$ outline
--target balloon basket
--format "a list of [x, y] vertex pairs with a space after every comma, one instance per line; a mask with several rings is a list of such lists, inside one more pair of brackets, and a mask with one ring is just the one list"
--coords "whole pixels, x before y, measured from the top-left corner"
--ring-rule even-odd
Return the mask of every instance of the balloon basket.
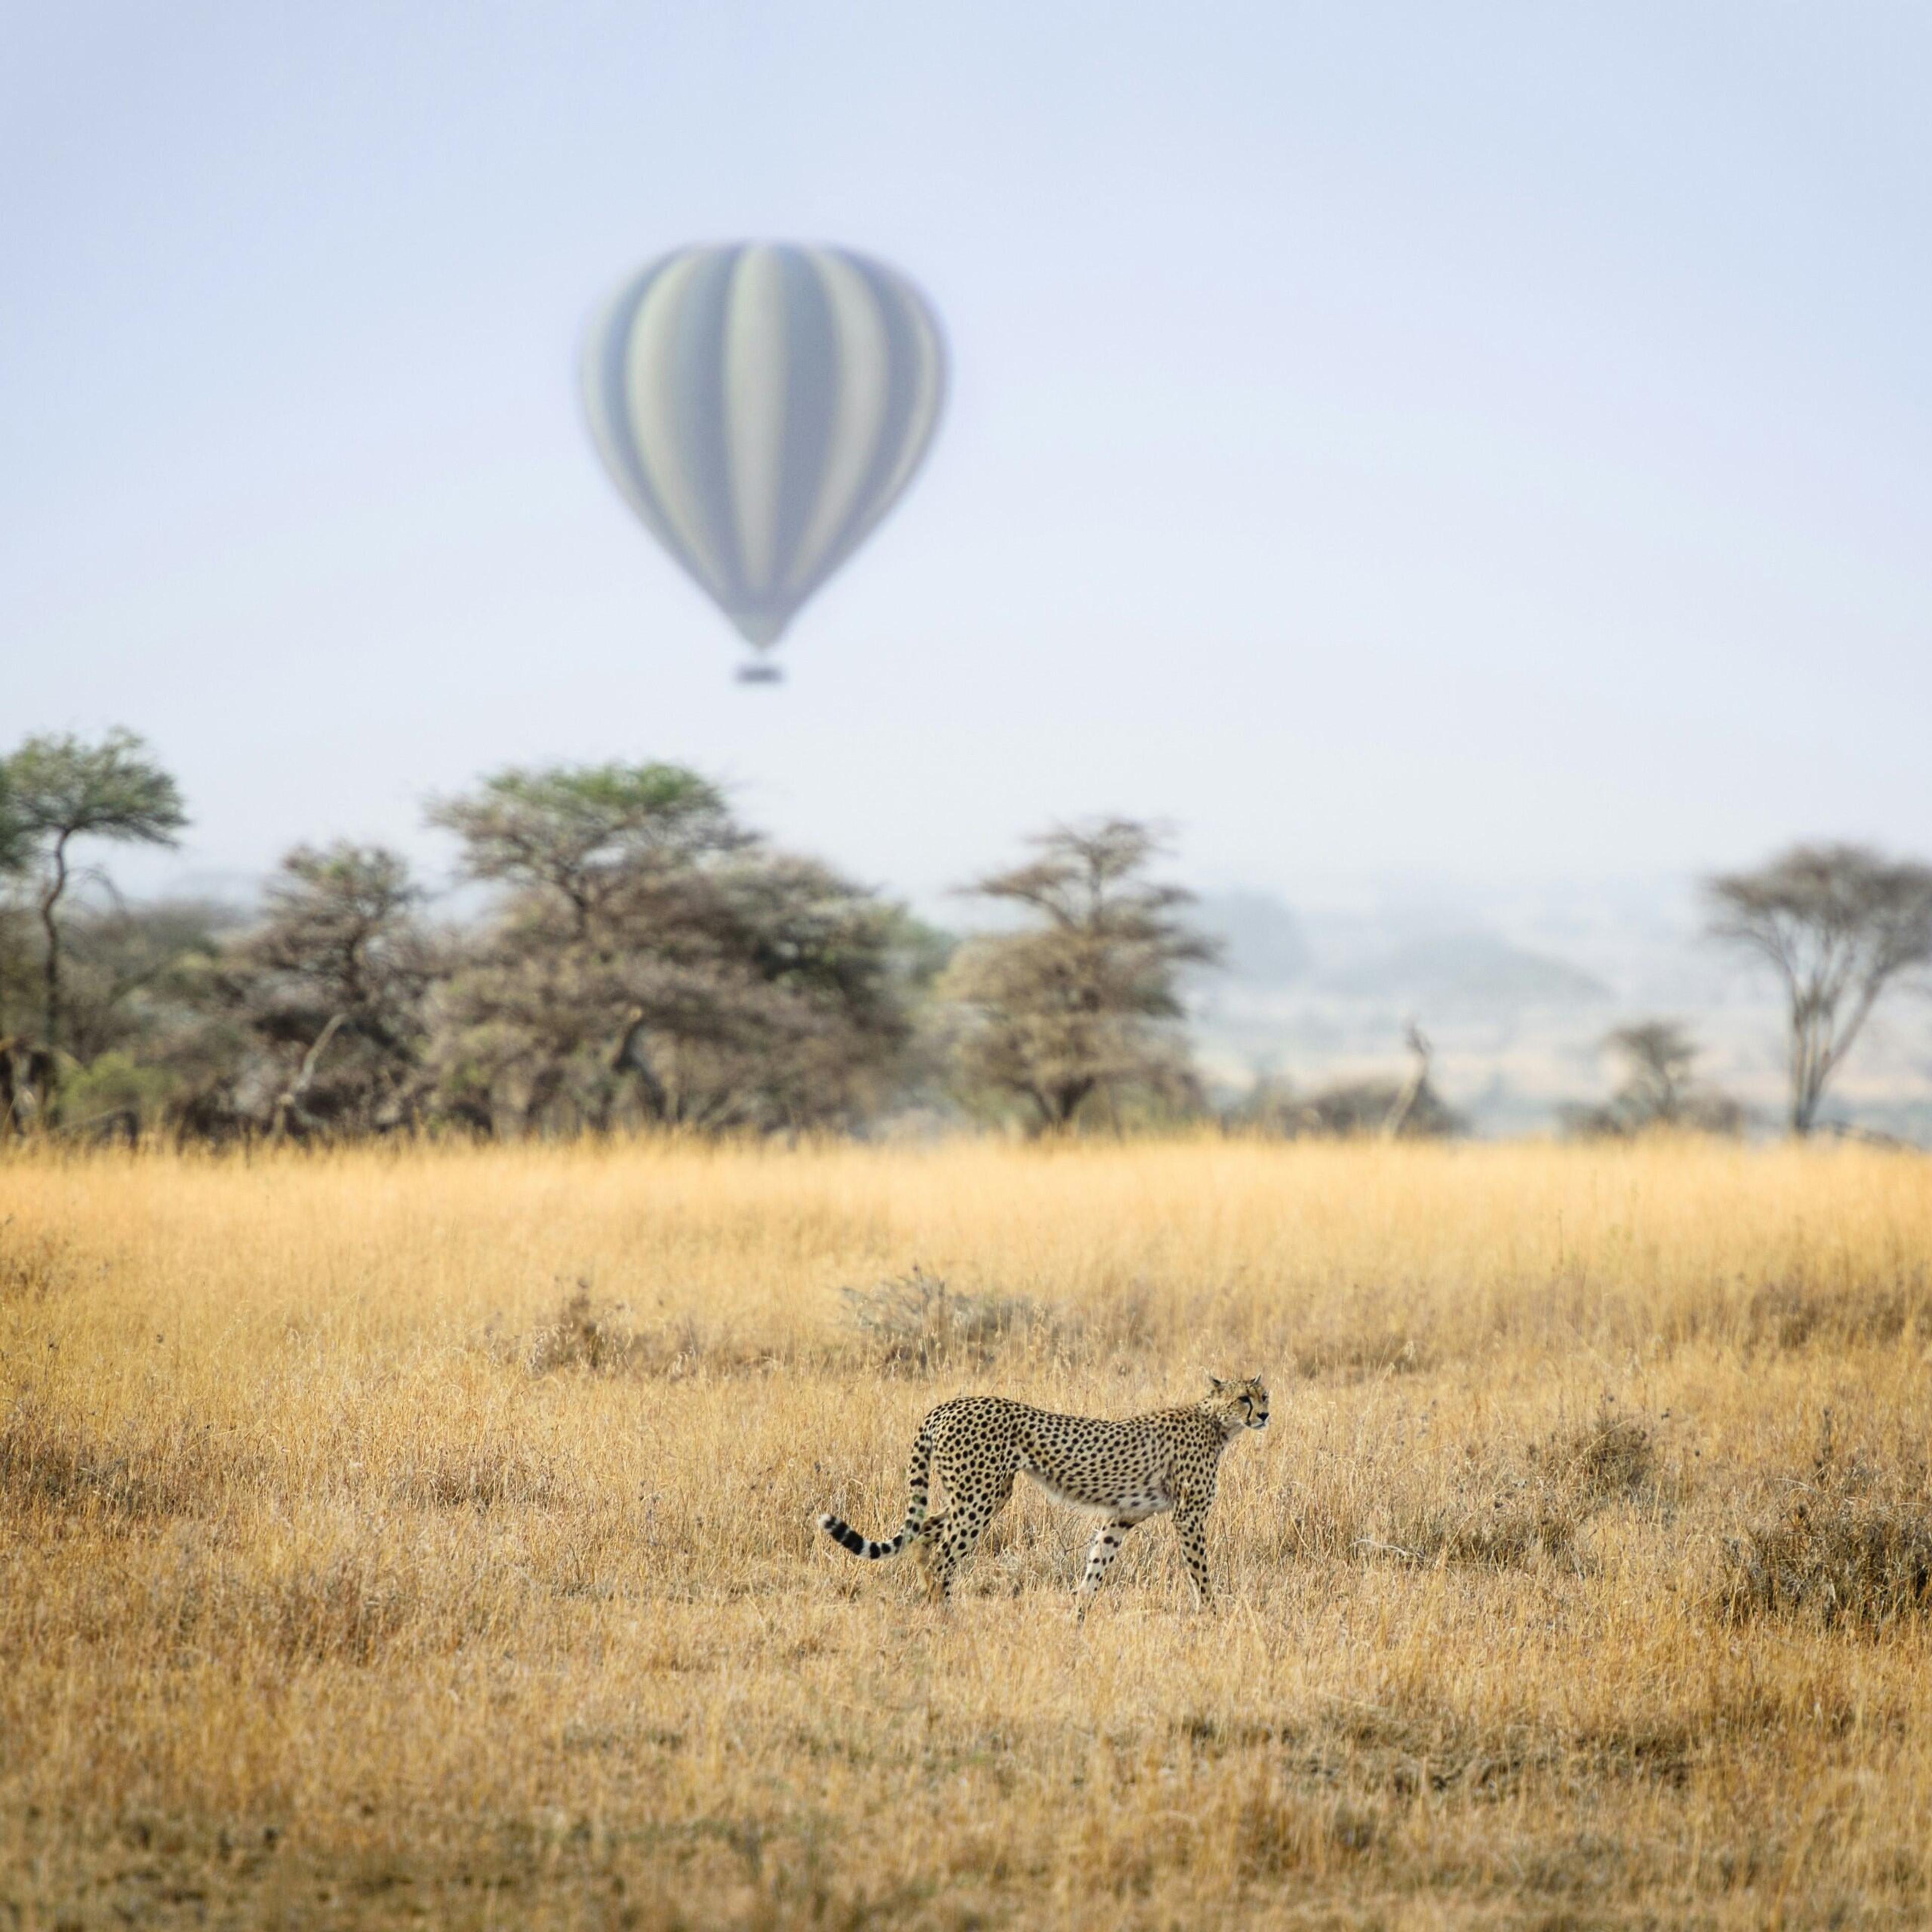
[[780, 668], [774, 664], [754, 662], [740, 667], [736, 674], [737, 681], [742, 683], [760, 685], [776, 684], [783, 682], [783, 672]]

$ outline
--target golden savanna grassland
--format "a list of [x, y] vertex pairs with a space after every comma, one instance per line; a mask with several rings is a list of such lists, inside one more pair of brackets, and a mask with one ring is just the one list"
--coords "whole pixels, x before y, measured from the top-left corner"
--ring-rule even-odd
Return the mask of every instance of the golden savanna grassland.
[[[1932, 1919], [1931, 1165], [1906, 1153], [1700, 1145], [1442, 1149], [1200, 1142], [772, 1151], [657, 1144], [223, 1159], [18, 1154], [0, 1163], [0, 1926], [398, 1923], [728, 1926], [1908, 1924]], [[1087, 1527], [1024, 1489], [947, 1613], [926, 1603], [914, 1565], [857, 1563], [811, 1529], [823, 1507], [882, 1533], [902, 1514], [904, 1458], [922, 1411], [967, 1388], [1106, 1414], [1193, 1396], [1204, 1370], [1269, 1375], [1276, 1425], [1232, 1446], [1211, 1528], [1221, 1612], [1193, 1610], [1166, 1522], [1136, 1531], [1084, 1630], [1067, 1600]]]

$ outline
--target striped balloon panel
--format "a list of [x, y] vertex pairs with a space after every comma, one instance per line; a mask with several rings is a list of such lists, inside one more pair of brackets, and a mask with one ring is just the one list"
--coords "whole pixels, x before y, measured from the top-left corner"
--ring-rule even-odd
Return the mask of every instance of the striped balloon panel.
[[911, 479], [934, 434], [944, 397], [946, 360], [937, 322], [918, 291], [890, 268], [842, 250], [756, 244], [686, 250], [658, 260], [620, 290], [593, 326], [583, 357], [582, 379], [590, 428], [605, 465], [638, 515], [756, 646], [774, 643], [800, 607], [863, 540]]

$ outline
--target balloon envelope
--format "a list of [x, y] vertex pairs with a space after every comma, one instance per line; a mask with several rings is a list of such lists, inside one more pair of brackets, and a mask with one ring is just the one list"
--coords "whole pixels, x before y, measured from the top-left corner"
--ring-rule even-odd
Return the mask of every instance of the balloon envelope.
[[946, 387], [945, 349], [935, 316], [914, 285], [886, 266], [842, 250], [778, 244], [686, 248], [654, 262], [621, 287], [595, 320], [584, 350], [581, 376], [590, 425], [605, 466], [638, 517], [757, 648], [775, 644], [798, 608], [864, 540], [912, 479], [935, 431]]

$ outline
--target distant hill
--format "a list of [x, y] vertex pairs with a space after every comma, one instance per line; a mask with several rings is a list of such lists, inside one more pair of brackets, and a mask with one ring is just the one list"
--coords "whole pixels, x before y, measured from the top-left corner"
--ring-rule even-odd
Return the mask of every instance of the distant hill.
[[1313, 956], [1301, 922], [1288, 905], [1278, 898], [1262, 892], [1232, 892], [1203, 896], [1189, 910], [1190, 922], [1196, 929], [1223, 940], [1226, 947], [1222, 970], [1234, 981], [1263, 986], [1289, 985], [1306, 977]]
[[1562, 960], [1516, 946], [1494, 933], [1471, 931], [1406, 941], [1385, 952], [1323, 970], [1319, 982], [1326, 992], [1358, 998], [1408, 1003], [1438, 1013], [1502, 1013], [1529, 1006], [1572, 1007], [1608, 1002], [1613, 996], [1610, 988], [1593, 974]]
[[[1190, 976], [1190, 1018], [1205, 1076], [1218, 1091], [1238, 1096], [1264, 1072], [1307, 1094], [1334, 1082], [1399, 1078], [1408, 1065], [1403, 1030], [1413, 1019], [1436, 1048], [1434, 1077], [1443, 1096], [1484, 1136], [1549, 1130], [1564, 1105], [1602, 1103], [1616, 1076], [1601, 1044], [1612, 1026], [1649, 1016], [1668, 1016], [1687, 1026], [1701, 1048], [1700, 1077], [1744, 1101], [1769, 1131], [1784, 1107], [1786, 1016], [1772, 976], [1708, 944], [1691, 880], [1650, 880], [1499, 888], [1376, 887], [1289, 904], [1264, 889], [1216, 893], [1195, 909], [1199, 926], [1228, 936], [1228, 968]], [[1888, 1004], [1866, 1030], [1834, 1087], [1834, 1118], [1932, 1144], [1932, 1004], [1906, 996]]]

